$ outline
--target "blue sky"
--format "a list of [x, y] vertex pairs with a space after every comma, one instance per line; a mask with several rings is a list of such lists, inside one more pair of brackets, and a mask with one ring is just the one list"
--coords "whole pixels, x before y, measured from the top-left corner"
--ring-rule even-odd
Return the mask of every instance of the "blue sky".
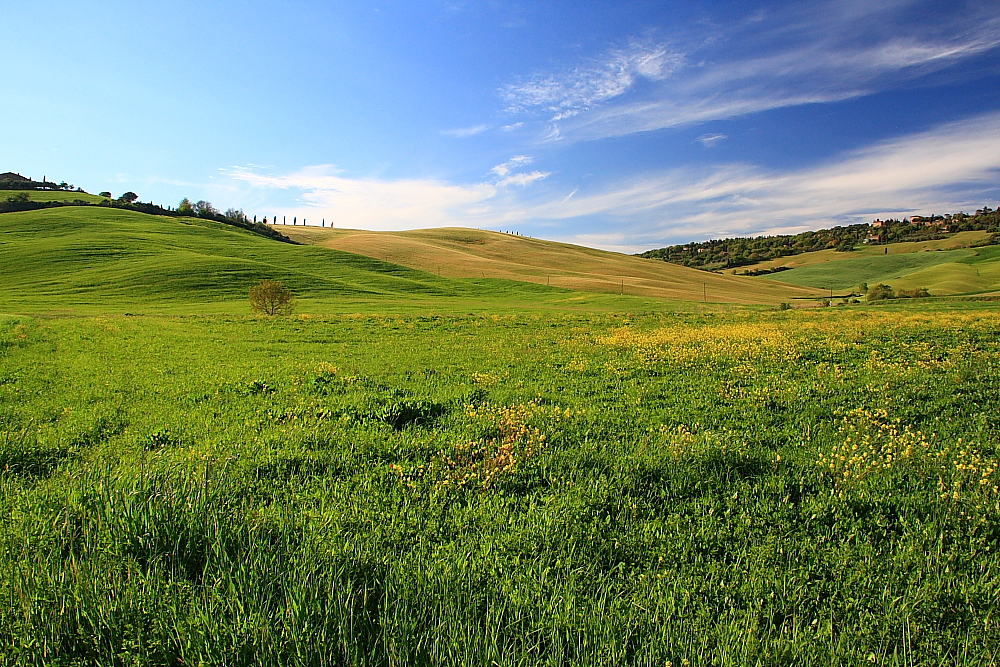
[[997, 1], [599, 2], [464, 0], [340, 2], [100, 2], [54, 0], [5, 6], [1, 28], [0, 169], [70, 182], [92, 192], [134, 190], [145, 200], [174, 205], [184, 196], [262, 216], [276, 214], [346, 227], [388, 229], [458, 226], [498, 229], [629, 252], [690, 240], [799, 231], [896, 215], [966, 211], [1000, 202], [1000, 10]]

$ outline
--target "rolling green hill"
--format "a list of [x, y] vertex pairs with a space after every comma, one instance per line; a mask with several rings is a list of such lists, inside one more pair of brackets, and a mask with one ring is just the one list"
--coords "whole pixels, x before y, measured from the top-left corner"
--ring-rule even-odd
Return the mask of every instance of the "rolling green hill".
[[954, 261], [943, 262], [922, 270], [907, 274], [901, 278], [890, 281], [895, 289], [915, 289], [921, 287], [927, 287], [932, 294], [939, 295], [989, 292], [1000, 289], [1000, 246], [990, 246], [975, 249], [972, 255], [958, 258]]
[[[196, 218], [155, 216], [117, 208], [72, 206], [0, 214], [0, 278], [10, 287], [4, 310], [19, 312], [84, 312], [247, 313], [247, 289], [263, 279], [283, 280], [298, 297], [298, 312], [356, 312], [378, 302], [380, 308], [470, 310], [484, 307], [627, 308], [664, 308], [671, 302], [708, 300], [717, 303], [773, 303], [812, 291], [743, 277], [722, 276], [611, 253], [496, 234], [503, 242], [543, 244], [536, 257], [556, 278], [549, 287], [536, 276], [534, 282], [510, 272], [464, 272], [461, 253], [452, 252], [450, 260], [439, 252], [437, 265], [404, 266], [407, 248], [401, 246], [384, 258], [330, 247], [280, 243], [220, 222]], [[608, 273], [618, 270], [621, 257], [637, 266], [631, 268], [659, 270], [664, 276], [616, 273], [614, 283], [629, 275], [625, 295], [607, 293]], [[580, 274], [582, 257], [592, 265], [611, 262], [586, 282]], [[413, 237], [413, 257], [423, 246]], [[575, 277], [564, 275], [571, 264], [577, 269]]]
[[838, 290], [851, 288], [861, 282], [873, 283], [890, 283], [912, 273], [941, 264], [954, 262], [974, 255], [975, 251], [966, 249], [948, 251], [857, 257], [843, 260], [812, 264], [766, 276], [775, 280], [797, 285]]
[[725, 274], [740, 275], [752, 270], [767, 270], [782, 267], [797, 268], [809, 265], [865, 258], [869, 258], [917, 253], [928, 251], [941, 251], [971, 248], [987, 244], [992, 234], [984, 231], [969, 231], [950, 235], [941, 239], [894, 243], [886, 245], [873, 245], [863, 244], [855, 247], [852, 252], [842, 252], [831, 249], [805, 253], [778, 258], [758, 263], [749, 268], [739, 267], [723, 270]]
[[979, 248], [961, 248], [949, 250], [928, 250], [883, 255], [871, 254], [844, 257], [842, 252], [835, 260], [812, 263], [765, 276], [763, 278], [807, 287], [848, 290], [862, 282], [870, 284], [885, 283], [897, 290], [928, 289], [932, 295], [951, 295], [980, 293], [1000, 289], [1000, 246], [988, 246]]
[[4, 310], [27, 312], [59, 310], [247, 313], [246, 295], [249, 287], [262, 279], [282, 280], [298, 295], [300, 310], [329, 312], [346, 308], [356, 309], [367, 300], [392, 299], [404, 305], [447, 300], [457, 307], [482, 303], [526, 302], [559, 306], [563, 303], [598, 306], [603, 296], [585, 297], [562, 289], [494, 279], [454, 280], [364, 256], [315, 246], [299, 246], [276, 242], [230, 226], [195, 218], [168, 218], [109, 208], [67, 207], [0, 215], [0, 280], [9, 288]]

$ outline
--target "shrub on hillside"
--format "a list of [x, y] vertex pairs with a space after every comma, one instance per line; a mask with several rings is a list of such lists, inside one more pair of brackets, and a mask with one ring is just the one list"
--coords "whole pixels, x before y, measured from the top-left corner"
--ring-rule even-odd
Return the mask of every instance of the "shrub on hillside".
[[868, 289], [867, 294], [867, 301], [872, 302], [897, 298], [893, 289], [890, 285], [880, 283]]
[[252, 310], [272, 316], [277, 315], [286, 315], [292, 312], [294, 305], [294, 297], [291, 291], [280, 281], [266, 280], [249, 289], [249, 298]]

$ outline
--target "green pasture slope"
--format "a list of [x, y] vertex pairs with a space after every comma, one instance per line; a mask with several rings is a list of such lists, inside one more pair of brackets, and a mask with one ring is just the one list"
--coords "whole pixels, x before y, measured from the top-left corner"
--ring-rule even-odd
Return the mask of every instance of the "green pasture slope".
[[356, 254], [317, 247], [281, 243], [220, 223], [193, 218], [170, 218], [117, 209], [69, 207], [0, 215], [0, 280], [10, 288], [4, 307], [8, 312], [143, 313], [248, 313], [247, 290], [263, 279], [283, 280], [299, 299], [298, 312], [329, 312], [363, 310], [393, 301], [400, 310], [441, 306], [448, 309], [534, 305], [575, 308], [649, 304], [648, 300], [586, 294], [511, 281], [486, 279], [453, 280]]
[[51, 190], [27, 191], [29, 190], [0, 190], [0, 201], [6, 200], [10, 197], [23, 194], [27, 194], [30, 200], [42, 202], [57, 201], [64, 202], [83, 201], [94, 204], [99, 203], [106, 200], [108, 198], [87, 193], [71, 191]]
[[975, 249], [974, 254], [936, 265], [905, 275], [902, 279], [894, 280], [894, 287], [905, 289], [914, 289], [925, 286], [934, 294], [952, 294], [988, 292], [1000, 289], [1000, 246], [989, 246]]
[[859, 257], [808, 265], [764, 276], [764, 278], [801, 286], [842, 290], [848, 290], [862, 282], [872, 285], [880, 283], [889, 284], [897, 289], [928, 288], [932, 294], [957, 294], [982, 292], [1000, 289], [1000, 257], [996, 245], [982, 248], [919, 252]]
[[[919, 303], [782, 311], [665, 308], [639, 300], [592, 301], [573, 311], [562, 290], [451, 280], [344, 253], [279, 243], [209, 222], [165, 220], [126, 212], [58, 209], [0, 216], [0, 270], [8, 287], [0, 333], [0, 665], [670, 665], [995, 665], [1000, 659], [1000, 423], [1000, 310], [991, 302]], [[246, 316], [245, 286], [261, 277], [282, 277], [300, 293], [304, 315], [274, 318]]]

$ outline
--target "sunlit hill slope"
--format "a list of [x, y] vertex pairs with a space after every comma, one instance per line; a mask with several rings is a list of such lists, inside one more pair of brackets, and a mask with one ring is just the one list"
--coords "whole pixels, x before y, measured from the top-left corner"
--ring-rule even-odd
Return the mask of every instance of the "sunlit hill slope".
[[[761, 276], [760, 280], [774, 280], [806, 287], [849, 290], [860, 283], [885, 283], [897, 290], [928, 289], [932, 295], [982, 294], [1000, 289], [1000, 246], [978, 246], [990, 237], [989, 232], [971, 231], [955, 234], [947, 238], [930, 241], [895, 243], [887, 245], [860, 246], [853, 252], [826, 250], [772, 260], [748, 268], [757, 270], [790, 267], [779, 272]], [[728, 273], [742, 272], [748, 269], [737, 269]]]
[[505, 300], [549, 302], [567, 297], [567, 291], [508, 281], [457, 281], [365, 256], [325, 248], [281, 243], [223, 223], [195, 218], [166, 217], [101, 207], [65, 207], [0, 215], [0, 278], [7, 289], [3, 309], [23, 312], [53, 310], [164, 312], [247, 312], [247, 288], [264, 279], [283, 280], [307, 309], [327, 311], [364, 302], [393, 300], [410, 303], [447, 300], [474, 303], [485, 297], [495, 303]]
[[725, 276], [658, 261], [573, 245], [489, 231], [461, 228], [445, 228], [396, 232], [379, 232], [330, 228], [279, 226], [282, 233], [300, 242], [351, 252], [452, 278], [501, 278], [582, 291], [616, 293], [673, 300], [718, 302], [740, 304], [762, 303], [771, 304], [792, 299], [820, 296], [821, 292], [813, 288], [791, 286], [744, 277]]

